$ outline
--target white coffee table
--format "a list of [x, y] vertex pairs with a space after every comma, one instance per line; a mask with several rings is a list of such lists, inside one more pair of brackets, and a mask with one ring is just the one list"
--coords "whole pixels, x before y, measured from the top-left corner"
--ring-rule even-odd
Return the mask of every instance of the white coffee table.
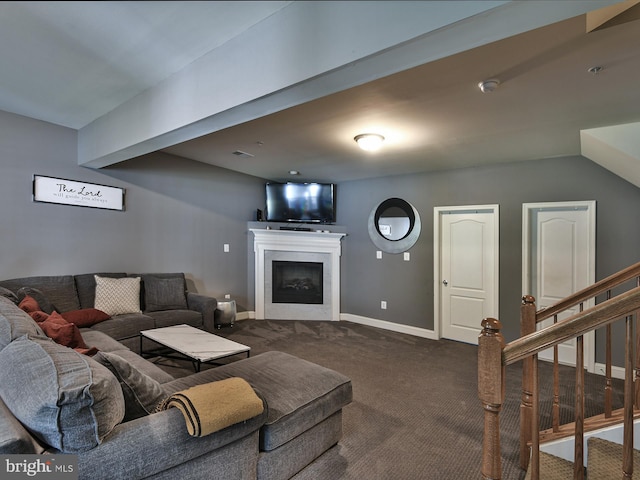
[[[201, 364], [246, 352], [248, 358], [250, 354], [250, 347], [227, 339], [185, 324], [140, 331], [140, 349], [141, 355], [163, 356], [169, 358], [182, 359], [186, 357], [194, 363], [196, 371], [200, 371]], [[143, 351], [143, 341], [144, 337], [166, 347], [174, 352], [160, 353], [156, 351]], [[174, 356], [175, 351], [184, 357]]]

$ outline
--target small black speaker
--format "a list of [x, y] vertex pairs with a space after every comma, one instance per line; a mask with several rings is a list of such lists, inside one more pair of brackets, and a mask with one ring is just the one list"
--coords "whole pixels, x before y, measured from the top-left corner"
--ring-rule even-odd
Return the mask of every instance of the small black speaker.
[[263, 222], [263, 213], [261, 209], [257, 209], [256, 214], [256, 220], [261, 222], [262, 220]]

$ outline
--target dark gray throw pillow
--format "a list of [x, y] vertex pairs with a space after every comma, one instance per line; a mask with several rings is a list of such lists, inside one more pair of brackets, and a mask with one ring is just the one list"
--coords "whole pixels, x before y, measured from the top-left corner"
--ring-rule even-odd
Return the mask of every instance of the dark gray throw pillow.
[[15, 293], [8, 289], [3, 287], [0, 287], [0, 296], [4, 297], [10, 300], [15, 304], [17, 305], [19, 302], [17, 295]]
[[136, 368], [123, 358], [116, 354], [100, 351], [93, 358], [106, 367], [113, 373], [120, 383], [124, 397], [125, 405], [125, 409], [124, 422], [145, 416], [154, 412], [156, 406], [162, 402], [167, 396], [159, 382], [158, 382]]
[[22, 287], [17, 291], [18, 303], [27, 295], [35, 299], [39, 306], [42, 311], [48, 314], [53, 313], [56, 309], [55, 307], [41, 290], [31, 287]]
[[146, 311], [176, 310], [187, 309], [186, 295], [184, 285], [184, 279], [179, 277], [171, 278], [163, 278], [152, 276], [144, 276], [145, 306]]

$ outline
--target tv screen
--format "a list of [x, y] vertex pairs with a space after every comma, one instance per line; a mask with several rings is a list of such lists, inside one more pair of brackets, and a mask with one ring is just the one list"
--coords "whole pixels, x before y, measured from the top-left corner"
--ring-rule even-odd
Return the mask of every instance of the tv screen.
[[308, 183], [266, 183], [266, 220], [276, 222], [330, 223], [335, 222], [334, 184]]

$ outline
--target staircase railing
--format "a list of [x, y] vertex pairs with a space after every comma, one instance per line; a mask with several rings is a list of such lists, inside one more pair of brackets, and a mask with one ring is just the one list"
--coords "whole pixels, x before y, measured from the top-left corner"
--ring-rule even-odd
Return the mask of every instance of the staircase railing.
[[[483, 480], [501, 480], [501, 463], [499, 414], [505, 399], [505, 367], [522, 360], [522, 393], [520, 411], [520, 465], [523, 469], [530, 468], [531, 480], [539, 480], [540, 426], [538, 368], [538, 352], [554, 347], [553, 378], [552, 428], [541, 435], [546, 440], [552, 436], [575, 435], [574, 479], [584, 479], [583, 458], [585, 432], [609, 424], [622, 422], [624, 426], [623, 459], [622, 478], [633, 478], [633, 419], [640, 404], [640, 364], [634, 362], [634, 325], [640, 305], [640, 262], [566, 298], [553, 305], [537, 311], [534, 298], [527, 295], [523, 297], [521, 311], [521, 337], [505, 345], [499, 320], [491, 318], [483, 319], [478, 345], [478, 391], [484, 410], [483, 456], [481, 470]], [[596, 417], [584, 418], [584, 400], [585, 396], [583, 335], [602, 327], [606, 328], [605, 379], [603, 397], [604, 413]], [[572, 339], [576, 340], [576, 365], [574, 423], [560, 426], [558, 345]], [[625, 355], [624, 408], [612, 411], [612, 324], [619, 320], [625, 322]], [[538, 323], [551, 318], [555, 321], [550, 326], [537, 330]], [[559, 321], [560, 316], [579, 306], [579, 312]], [[600, 295], [606, 298], [586, 310], [583, 305], [590, 301], [597, 302]], [[640, 350], [640, 334], [635, 340]], [[633, 279], [635, 286], [629, 286]]]

